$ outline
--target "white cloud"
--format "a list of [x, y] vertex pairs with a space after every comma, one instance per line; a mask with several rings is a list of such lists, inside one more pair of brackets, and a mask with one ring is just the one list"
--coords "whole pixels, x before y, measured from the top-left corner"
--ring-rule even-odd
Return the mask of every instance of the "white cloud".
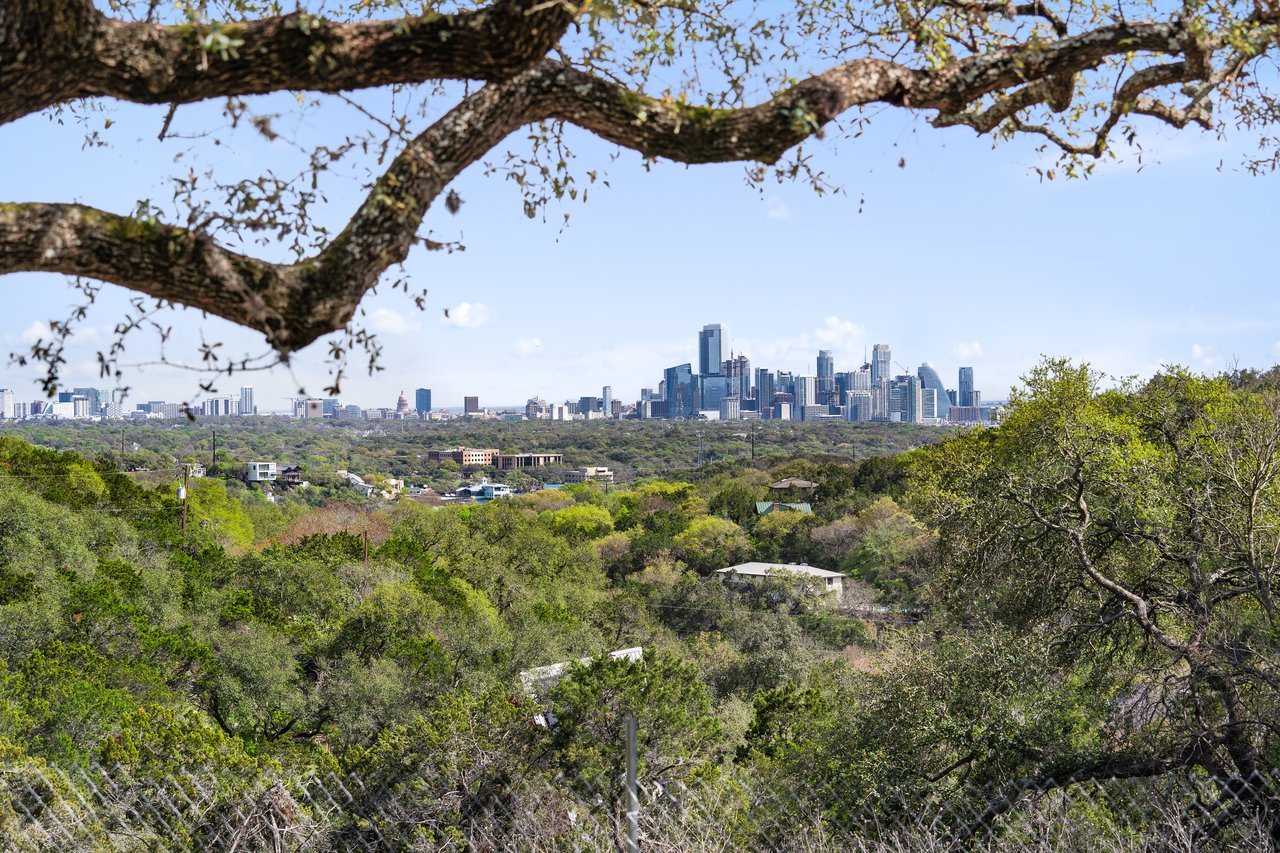
[[101, 365], [95, 360], [85, 360], [71, 363], [62, 373], [65, 379], [79, 378], [92, 382], [96, 382], [102, 378], [101, 371]]
[[379, 333], [396, 336], [406, 335], [421, 330], [421, 324], [387, 308], [380, 307], [370, 315], [369, 322], [372, 329]]
[[493, 319], [493, 313], [490, 308], [483, 303], [470, 303], [464, 302], [455, 307], [446, 310], [446, 322], [462, 328], [477, 328], [485, 325]]
[[824, 325], [813, 334], [816, 340], [822, 343], [836, 346], [856, 344], [864, 339], [865, 331], [858, 325], [850, 321], [844, 320], [834, 315], [830, 315], [824, 318]]
[[[37, 320], [17, 335], [9, 334], [4, 335], [5, 341], [10, 344], [20, 341], [26, 344], [34, 344], [40, 340], [49, 340], [53, 337], [51, 330], [47, 324]], [[103, 340], [103, 333], [93, 326], [81, 326], [76, 328], [67, 343], [73, 345], [89, 345], [100, 344]]]
[[1200, 366], [1209, 367], [1215, 367], [1221, 359], [1216, 355], [1212, 346], [1202, 345], [1198, 343], [1194, 343], [1191, 348], [1191, 354], [1193, 362], [1197, 362]]
[[845, 370], [862, 363], [863, 355], [868, 340], [866, 330], [857, 324], [834, 315], [828, 315], [821, 326], [812, 332], [803, 332], [794, 336], [766, 339], [741, 339], [737, 350], [750, 356], [754, 365], [774, 369], [797, 370], [804, 375], [812, 375], [815, 371], [815, 358], [819, 349], [831, 350], [836, 361], [837, 370]]
[[516, 340], [513, 344], [515, 351], [522, 356], [527, 356], [541, 351], [543, 347], [541, 340], [536, 337], [531, 338], [521, 338]]
[[792, 214], [788, 206], [775, 196], [770, 196], [765, 201], [765, 218], [777, 221], [789, 219]]
[[42, 339], [48, 339], [50, 336], [50, 328], [44, 323], [39, 320], [35, 321], [20, 334], [20, 340], [26, 343], [33, 344]]
[[953, 348], [953, 352], [956, 357], [963, 360], [978, 358], [982, 357], [983, 351], [982, 345], [977, 341], [970, 341], [968, 342], [959, 342]]

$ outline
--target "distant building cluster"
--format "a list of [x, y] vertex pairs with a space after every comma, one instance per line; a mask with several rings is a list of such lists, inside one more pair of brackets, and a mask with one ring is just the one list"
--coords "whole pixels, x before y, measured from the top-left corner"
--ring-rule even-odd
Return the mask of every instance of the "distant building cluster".
[[[291, 415], [298, 419], [401, 420], [447, 420], [455, 418], [509, 420], [681, 419], [888, 422], [919, 424], [981, 424], [993, 420], [996, 411], [983, 405], [981, 394], [974, 386], [974, 367], [960, 366], [955, 388], [948, 388], [933, 366], [925, 361], [912, 372], [894, 361], [889, 344], [874, 344], [867, 360], [854, 370], [839, 371], [831, 350], [818, 350], [813, 375], [753, 366], [746, 354], [725, 354], [722, 325], [708, 323], [697, 335], [697, 371], [691, 361], [666, 368], [656, 388], [642, 388], [635, 404], [625, 404], [614, 396], [612, 385], [603, 386], [600, 393], [552, 404], [540, 397], [530, 397], [522, 410], [482, 408], [479, 395], [464, 395], [461, 409], [434, 408], [431, 388], [416, 388], [412, 400], [402, 390], [394, 406], [369, 408], [340, 402], [337, 398], [293, 397]], [[213, 396], [192, 407], [161, 401], [135, 404], [126, 409], [119, 391], [79, 387], [59, 394], [56, 401], [17, 402], [12, 390], [0, 389], [0, 419], [148, 419], [185, 417], [188, 413], [208, 417], [257, 415], [253, 388], [245, 386], [237, 396]], [[507, 470], [558, 463], [518, 455], [509, 457]], [[495, 465], [492, 459], [486, 462], [458, 461], [462, 464]], [[472, 454], [498, 453], [493, 451], [466, 449]]]
[[[449, 420], [460, 416], [445, 408], [433, 409], [431, 389], [419, 388], [415, 390], [412, 405], [405, 392], [401, 391], [393, 407], [364, 407], [352, 404], [342, 404], [337, 398], [293, 398], [292, 416], [299, 418], [325, 418], [351, 420]], [[495, 414], [480, 407], [478, 396], [464, 397], [463, 417], [476, 418], [498, 418]]]
[[722, 326], [708, 324], [698, 334], [698, 371], [690, 362], [667, 368], [657, 390], [643, 388], [636, 409], [636, 417], [683, 419], [701, 418], [726, 420], [753, 419], [808, 421], [833, 419], [924, 424], [956, 423], [973, 425], [990, 419], [992, 412], [982, 407], [980, 392], [973, 388], [973, 367], [960, 367], [956, 389], [948, 389], [933, 367], [923, 362], [913, 374], [894, 362], [889, 344], [875, 344], [870, 359], [852, 371], [837, 371], [831, 350], [818, 350], [814, 375], [801, 375], [759, 367], [753, 371], [747, 355], [731, 353], [724, 359]]
[[697, 335], [697, 371], [692, 362], [667, 368], [656, 388], [642, 388], [638, 402], [629, 406], [614, 397], [611, 385], [603, 387], [600, 396], [589, 395], [552, 404], [540, 397], [529, 398], [523, 412], [499, 412], [490, 416], [506, 419], [549, 420], [585, 420], [615, 418], [738, 420], [764, 419], [798, 421], [834, 420], [893, 422], [921, 424], [979, 424], [992, 420], [993, 410], [982, 406], [981, 395], [973, 386], [973, 367], [960, 367], [956, 389], [948, 389], [932, 365], [923, 363], [912, 373], [895, 364], [889, 344], [875, 344], [869, 360], [853, 371], [838, 371], [831, 350], [818, 350], [814, 376], [753, 367], [747, 355], [730, 353], [724, 358], [723, 330], [720, 324], [707, 324]]
[[427, 460], [431, 462], [452, 461], [463, 467], [489, 467], [506, 471], [563, 464], [563, 455], [558, 453], [539, 453], [505, 454], [496, 449], [482, 449], [460, 447], [446, 450], [428, 450]]
[[133, 404], [123, 403], [123, 390], [80, 387], [58, 393], [55, 400], [18, 401], [12, 389], [0, 389], [0, 420], [126, 420], [175, 419], [187, 416], [188, 411], [195, 415], [207, 417], [249, 415], [256, 414], [253, 387], [246, 386], [241, 388], [238, 396], [218, 396], [205, 399], [199, 405], [188, 407], [183, 404], [164, 401], [151, 401]]

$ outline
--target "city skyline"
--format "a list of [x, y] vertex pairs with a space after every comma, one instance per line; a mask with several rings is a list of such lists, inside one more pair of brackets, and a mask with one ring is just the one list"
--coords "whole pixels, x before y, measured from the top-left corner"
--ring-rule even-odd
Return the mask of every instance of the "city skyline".
[[[466, 414], [493, 409], [522, 409], [524, 402], [490, 397], [485, 388], [471, 388], [456, 401], [448, 401], [419, 377], [416, 382], [401, 382], [395, 401], [369, 400], [345, 392], [334, 398], [320, 394], [284, 394], [289, 405], [257, 406], [255, 400], [262, 397], [252, 385], [225, 392], [206, 393], [194, 400], [172, 401], [132, 388], [125, 392], [106, 383], [64, 389], [46, 402], [72, 402], [74, 396], [90, 397], [95, 410], [100, 400], [123, 402], [125, 411], [163, 401], [171, 408], [187, 402], [196, 415], [261, 414], [296, 414], [307, 399], [325, 401], [324, 415], [331, 415], [336, 401], [349, 409], [379, 409], [423, 412], [456, 410]], [[753, 397], [753, 388], [759, 388], [762, 370], [770, 370], [765, 396], [771, 396], [774, 380], [780, 373], [788, 383], [793, 378], [813, 379], [813, 386], [800, 393], [809, 401], [825, 400], [836, 391], [837, 376], [859, 368], [869, 369], [872, 384], [883, 374], [889, 377], [926, 368], [936, 371], [934, 361], [925, 359], [914, 369], [900, 359], [892, 359], [892, 346], [882, 342], [865, 349], [862, 359], [846, 354], [846, 361], [839, 360], [830, 348], [815, 349], [809, 368], [789, 364], [787, 368], [751, 363], [749, 353], [722, 347], [723, 323], [705, 324], [692, 348], [695, 356], [677, 367], [686, 369], [690, 377], [722, 377], [727, 381], [723, 396]], [[551, 394], [535, 388], [525, 394], [525, 402], [534, 400], [576, 402], [592, 399], [604, 402], [603, 410], [607, 413], [613, 400], [627, 407], [646, 398], [672, 373], [670, 368], [653, 370], [657, 378], [636, 388], [635, 394], [613, 394], [614, 383], [605, 383], [599, 397], [579, 393]], [[28, 407], [44, 398], [23, 396], [21, 389], [5, 385], [5, 373], [0, 375], [0, 419], [19, 401]], [[943, 388], [958, 392], [956, 406], [964, 396], [964, 371], [968, 369], [969, 389], [973, 391], [974, 366], [959, 365], [954, 389], [935, 381], [941, 401]], [[986, 398], [994, 403], [1002, 398]]]
[[614, 398], [612, 386], [602, 386], [599, 393], [551, 402], [534, 392], [522, 407], [507, 402], [492, 406], [481, 405], [479, 393], [463, 396], [462, 407], [434, 406], [431, 388], [413, 388], [413, 403], [403, 387], [393, 406], [373, 405], [332, 397], [292, 396], [287, 410], [259, 410], [252, 386], [242, 386], [237, 394], [212, 395], [195, 404], [158, 400], [131, 403], [123, 388], [78, 387], [59, 392], [53, 400], [24, 401], [10, 388], [0, 387], [0, 420], [37, 418], [86, 419], [178, 418], [184, 416], [288, 415], [293, 418], [396, 419], [434, 419], [436, 414], [523, 416], [528, 419], [566, 420], [579, 415], [592, 418], [688, 419], [692, 418], [802, 420], [838, 418], [853, 421], [901, 421], [905, 423], [985, 423], [994, 410], [974, 386], [974, 366], [957, 368], [955, 388], [948, 388], [928, 360], [913, 371], [892, 356], [892, 345], [876, 343], [860, 363], [853, 361], [850, 370], [838, 370], [832, 350], [817, 350], [813, 376], [803, 371], [779, 370], [752, 364], [747, 353], [731, 353], [723, 360], [722, 324], [705, 324], [698, 334], [698, 372], [687, 361], [663, 370], [658, 385], [640, 388], [633, 403]]

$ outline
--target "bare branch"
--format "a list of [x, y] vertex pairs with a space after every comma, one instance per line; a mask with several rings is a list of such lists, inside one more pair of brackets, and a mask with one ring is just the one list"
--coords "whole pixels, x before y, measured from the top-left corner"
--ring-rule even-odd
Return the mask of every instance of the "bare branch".
[[0, 203], [0, 272], [43, 271], [82, 275], [118, 284], [165, 301], [187, 305], [262, 332], [275, 350], [285, 355], [347, 325], [363, 297], [386, 269], [404, 260], [427, 208], [454, 177], [529, 119], [529, 93], [528, 76], [486, 86], [464, 101], [412, 141], [377, 182], [345, 230], [317, 255], [290, 265], [268, 263], [221, 247], [206, 233], [152, 221], [113, 214], [78, 204]]
[[1009, 18], [1022, 17], [1039, 17], [1048, 22], [1056, 34], [1060, 37], [1066, 36], [1068, 32], [1067, 24], [1045, 4], [1036, 0], [1032, 2], [1016, 4], [1011, 2], [992, 2], [988, 0], [981, 2], [969, 2], [965, 0], [943, 0], [946, 7], [986, 14], [998, 14]]

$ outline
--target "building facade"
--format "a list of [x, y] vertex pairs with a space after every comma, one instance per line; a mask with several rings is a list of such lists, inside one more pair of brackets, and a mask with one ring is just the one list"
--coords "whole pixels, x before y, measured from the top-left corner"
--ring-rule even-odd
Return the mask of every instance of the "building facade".
[[946, 388], [937, 372], [929, 363], [925, 362], [918, 367], [917, 374], [921, 384], [923, 397], [929, 397], [928, 391], [932, 391], [932, 405], [926, 400], [922, 405], [922, 417], [927, 420], [940, 417], [938, 412], [949, 409], [949, 399]]
[[974, 371], [973, 367], [959, 367], [958, 382], [958, 395], [957, 404], [961, 407], [970, 407], [975, 405], [973, 398], [974, 386], [973, 388], [974, 376]]
[[832, 402], [836, 390], [833, 357], [830, 350], [819, 350], [816, 361], [817, 377], [817, 402], [824, 404]]
[[690, 418], [695, 410], [694, 390], [691, 364], [686, 363], [664, 370], [664, 399], [666, 403], [666, 417], [671, 418]]
[[758, 409], [762, 412], [772, 404], [775, 387], [774, 376], [772, 372], [765, 368], [757, 368], [755, 372], [755, 383], [754, 394], [759, 404]]
[[881, 379], [890, 379], [892, 375], [891, 347], [887, 344], [875, 344], [873, 348], [870, 379], [873, 386]]
[[504, 471], [563, 464], [563, 455], [558, 453], [541, 453], [505, 454], [497, 453], [494, 459], [494, 467]]
[[699, 334], [699, 375], [719, 375], [722, 369], [722, 330], [720, 324], [707, 324]]
[[498, 449], [481, 449], [461, 447], [445, 450], [429, 450], [427, 454], [428, 461], [439, 462], [450, 460], [464, 466], [493, 466], [495, 460], [499, 453]]
[[799, 376], [793, 379], [793, 389], [794, 411], [800, 420], [803, 415], [807, 407], [818, 405], [817, 398], [817, 377]]

